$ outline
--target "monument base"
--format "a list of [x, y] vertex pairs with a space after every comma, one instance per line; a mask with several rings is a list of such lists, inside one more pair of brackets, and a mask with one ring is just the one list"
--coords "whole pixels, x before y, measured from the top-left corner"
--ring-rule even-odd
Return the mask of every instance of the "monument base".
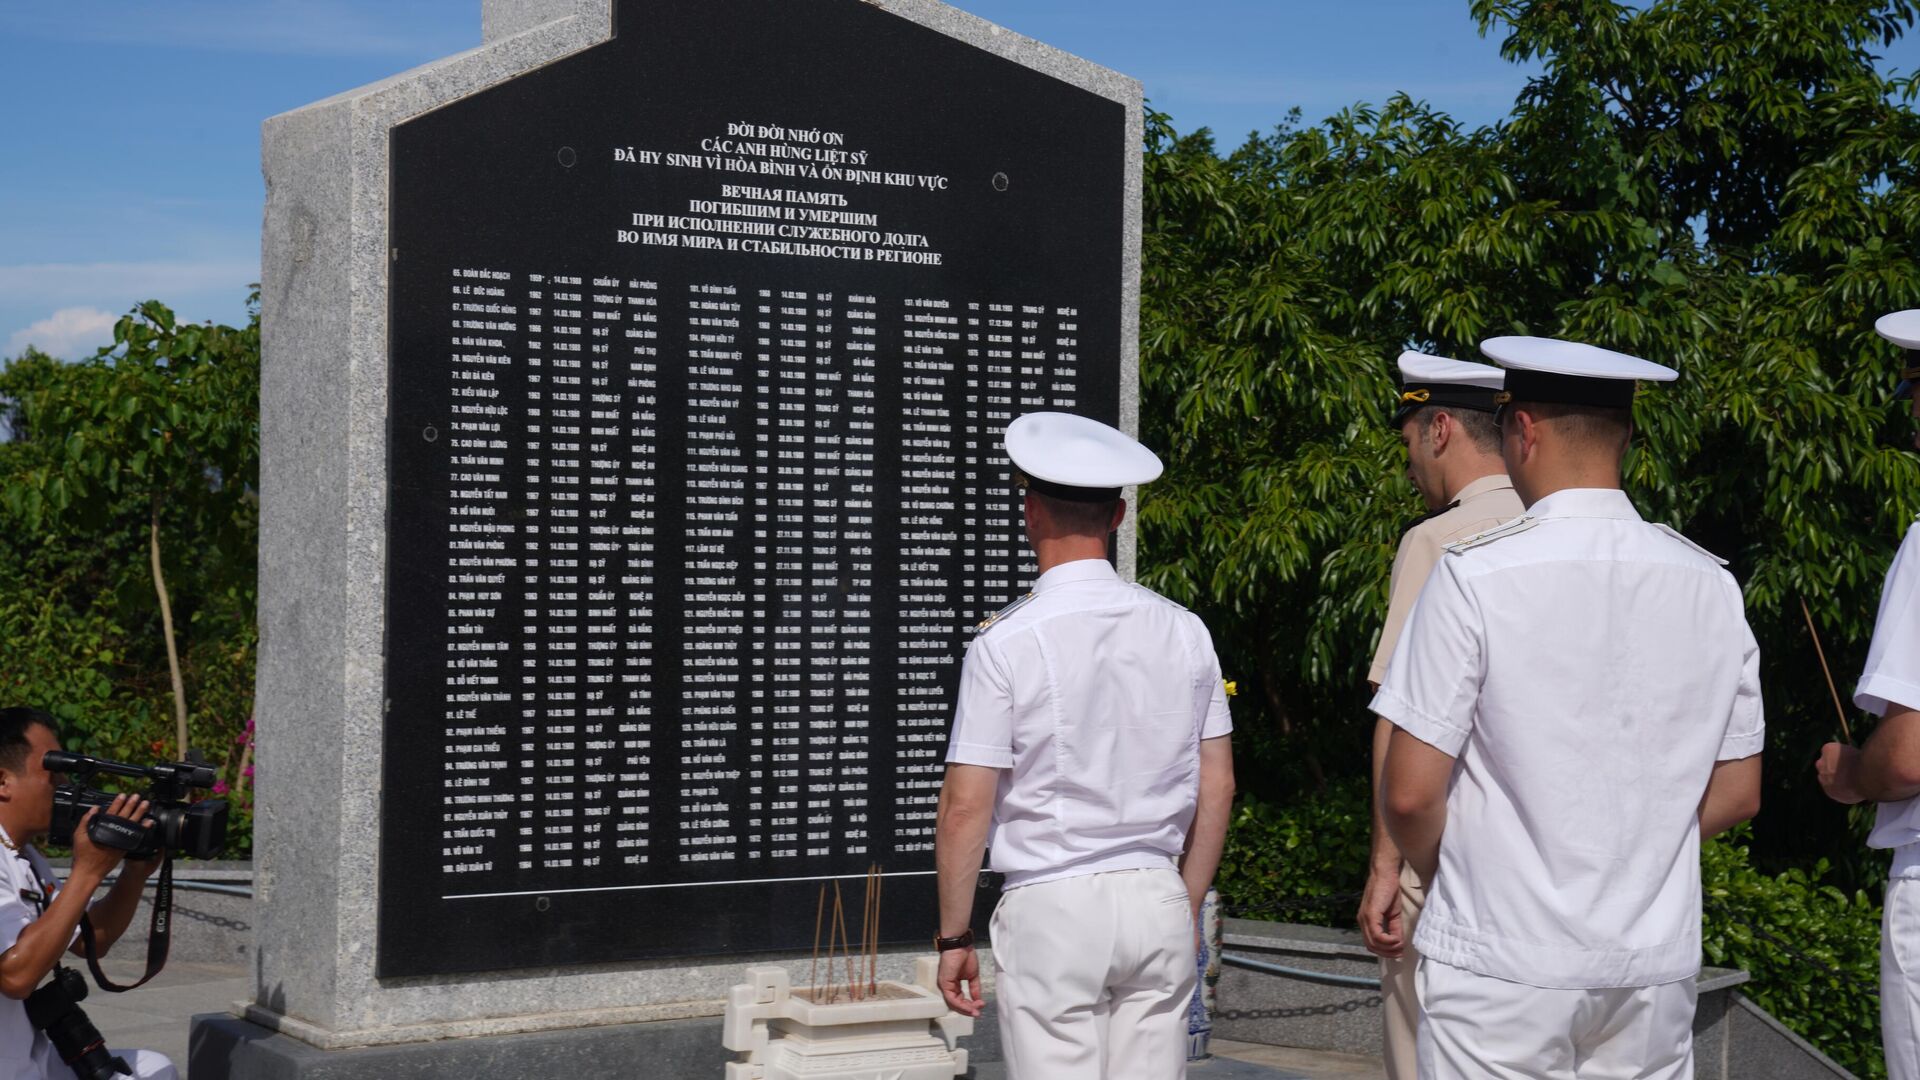
[[[436, 1077], [513, 1077], [517, 1080], [578, 1080], [598, 1076], [643, 1076], [650, 1080], [716, 1080], [736, 1057], [722, 1046], [722, 1017], [718, 1016], [327, 1050], [227, 1013], [206, 1013], [192, 1018], [187, 1074], [195, 1080], [387, 1080]], [[994, 1069], [1001, 1057], [995, 1011], [991, 1002], [967, 1041], [972, 1063]]]
[[299, 1040], [226, 1013], [208, 1013], [192, 1019], [187, 1073], [197, 1080], [391, 1080], [410, 1077], [514, 1077], [523, 1080], [577, 1080], [593, 1076], [718, 1077], [733, 1056], [720, 1046], [721, 1018], [713, 1017], [331, 1050], [321, 1050]]

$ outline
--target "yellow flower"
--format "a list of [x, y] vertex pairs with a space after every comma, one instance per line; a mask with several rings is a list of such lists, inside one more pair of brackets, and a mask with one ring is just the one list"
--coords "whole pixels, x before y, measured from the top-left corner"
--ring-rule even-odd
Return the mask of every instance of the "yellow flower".
[[1236, 680], [1225, 680], [1224, 683], [1225, 694], [1229, 697], [1237, 696], [1238, 689]]

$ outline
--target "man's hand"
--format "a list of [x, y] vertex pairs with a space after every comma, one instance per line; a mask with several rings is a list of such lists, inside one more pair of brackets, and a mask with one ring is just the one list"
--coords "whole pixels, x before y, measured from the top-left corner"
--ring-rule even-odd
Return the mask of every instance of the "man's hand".
[[[105, 956], [123, 935], [131, 922], [147, 881], [160, 864], [162, 858], [130, 859], [117, 849], [102, 849], [87, 838], [84, 820], [75, 837], [75, 867], [79, 867], [82, 841], [110, 868], [115, 860], [120, 864], [119, 876], [107, 894], [89, 906], [94, 931], [94, 944], [98, 956]], [[150, 829], [155, 823], [145, 816], [149, 808], [147, 801], [130, 795], [121, 795], [106, 810], [139, 822]], [[84, 942], [75, 941], [69, 950], [76, 955], [85, 955]]]
[[1861, 753], [1857, 748], [1836, 742], [1829, 742], [1823, 746], [1816, 764], [1817, 778], [1828, 797], [1841, 804], [1850, 805], [1865, 801], [1866, 797], [1859, 787], [1859, 776]]
[[938, 985], [949, 1007], [963, 1015], [978, 1018], [981, 1014], [985, 999], [979, 983], [979, 966], [975, 948], [967, 947], [942, 951], [939, 956]]
[[[65, 885], [55, 890], [45, 911], [22, 929], [10, 948], [0, 953], [0, 996], [23, 1001], [42, 981], [71, 943], [78, 950], [73, 934], [101, 882], [123, 858], [125, 852], [95, 844], [86, 832], [100, 808], [93, 808], [82, 819], [74, 835], [72, 870]], [[118, 885], [108, 898], [121, 897], [121, 907], [103, 927], [99, 918], [94, 921], [103, 941], [98, 951], [103, 955], [113, 939], [123, 931], [139, 895], [138, 888], [121, 889]], [[107, 812], [151, 825], [148, 801], [136, 796], [120, 795], [106, 808]]]
[[[88, 811], [76, 828], [73, 842], [72, 873], [73, 878], [87, 878], [95, 886], [108, 875], [122, 861], [126, 853], [118, 849], [95, 844], [87, 830], [100, 810], [97, 806]], [[150, 809], [148, 800], [137, 795], [121, 794], [106, 808], [106, 813], [137, 822], [149, 829], [155, 823], [146, 816]]]
[[1404, 955], [1406, 944], [1399, 888], [1399, 870], [1376, 866], [1370, 872], [1361, 900], [1357, 918], [1364, 942], [1369, 951], [1384, 959], [1398, 959]]

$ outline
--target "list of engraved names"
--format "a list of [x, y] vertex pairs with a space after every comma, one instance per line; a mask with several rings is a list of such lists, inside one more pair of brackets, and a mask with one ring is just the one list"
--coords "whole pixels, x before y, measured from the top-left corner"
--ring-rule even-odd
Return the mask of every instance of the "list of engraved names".
[[[1079, 407], [1079, 309], [1054, 297], [926, 296], [902, 275], [893, 294], [803, 288], [794, 258], [735, 260], [739, 269], [677, 281], [538, 266], [448, 266], [444, 421], [423, 436], [444, 462], [447, 493], [441, 879], [446, 898], [607, 885], [641, 888], [691, 881], [776, 880], [830, 864], [924, 862], [929, 851], [955, 672], [975, 621], [1024, 591], [1034, 572], [998, 436], [1022, 412]], [[756, 221], [820, 203], [791, 188], [726, 184], [706, 221]], [[660, 221], [658, 236], [711, 236], [693, 221]], [[758, 243], [844, 246], [852, 241], [772, 237]], [[882, 243], [847, 250], [938, 253]]]

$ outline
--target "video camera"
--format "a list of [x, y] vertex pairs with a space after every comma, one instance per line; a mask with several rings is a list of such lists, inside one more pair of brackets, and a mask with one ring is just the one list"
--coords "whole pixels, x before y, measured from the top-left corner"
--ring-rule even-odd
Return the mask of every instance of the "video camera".
[[[165, 763], [148, 766], [138, 766], [61, 751], [49, 751], [43, 755], [42, 766], [50, 772], [68, 774], [71, 782], [55, 787], [52, 826], [47, 834], [52, 844], [71, 847], [75, 830], [90, 807], [103, 809], [88, 832], [96, 842], [125, 851], [130, 859], [149, 859], [166, 850], [185, 857], [206, 859], [218, 856], [224, 847], [229, 805], [223, 800], [189, 801], [194, 789], [210, 789], [216, 780], [212, 768], [197, 763]], [[95, 777], [103, 774], [150, 781], [150, 789], [145, 794], [154, 825], [150, 828], [101, 819], [115, 796], [88, 786]]]
[[[172, 898], [172, 855], [209, 859], [221, 853], [226, 836], [228, 805], [222, 800], [190, 801], [195, 789], [210, 789], [216, 781], [212, 768], [191, 762], [138, 766], [61, 751], [48, 751], [42, 757], [42, 765], [48, 772], [66, 774], [69, 781], [54, 788], [53, 820], [47, 836], [56, 845], [70, 847], [81, 822], [91, 808], [107, 809], [116, 796], [89, 786], [96, 776], [109, 775], [147, 781], [148, 814], [154, 825], [100, 813], [88, 825], [89, 838], [100, 845], [124, 851], [129, 858], [142, 859], [164, 856], [153, 903], [145, 976], [128, 987], [110, 981], [100, 967], [92, 925], [83, 915], [80, 930], [88, 966], [101, 989], [118, 992], [144, 985], [163, 969], [170, 941]], [[104, 1080], [132, 1073], [124, 1061], [107, 1053], [99, 1033], [78, 1004], [88, 994], [85, 980], [76, 972], [56, 964], [52, 981], [34, 991], [26, 1001], [29, 1022], [47, 1035], [63, 1059], [82, 1080]]]

